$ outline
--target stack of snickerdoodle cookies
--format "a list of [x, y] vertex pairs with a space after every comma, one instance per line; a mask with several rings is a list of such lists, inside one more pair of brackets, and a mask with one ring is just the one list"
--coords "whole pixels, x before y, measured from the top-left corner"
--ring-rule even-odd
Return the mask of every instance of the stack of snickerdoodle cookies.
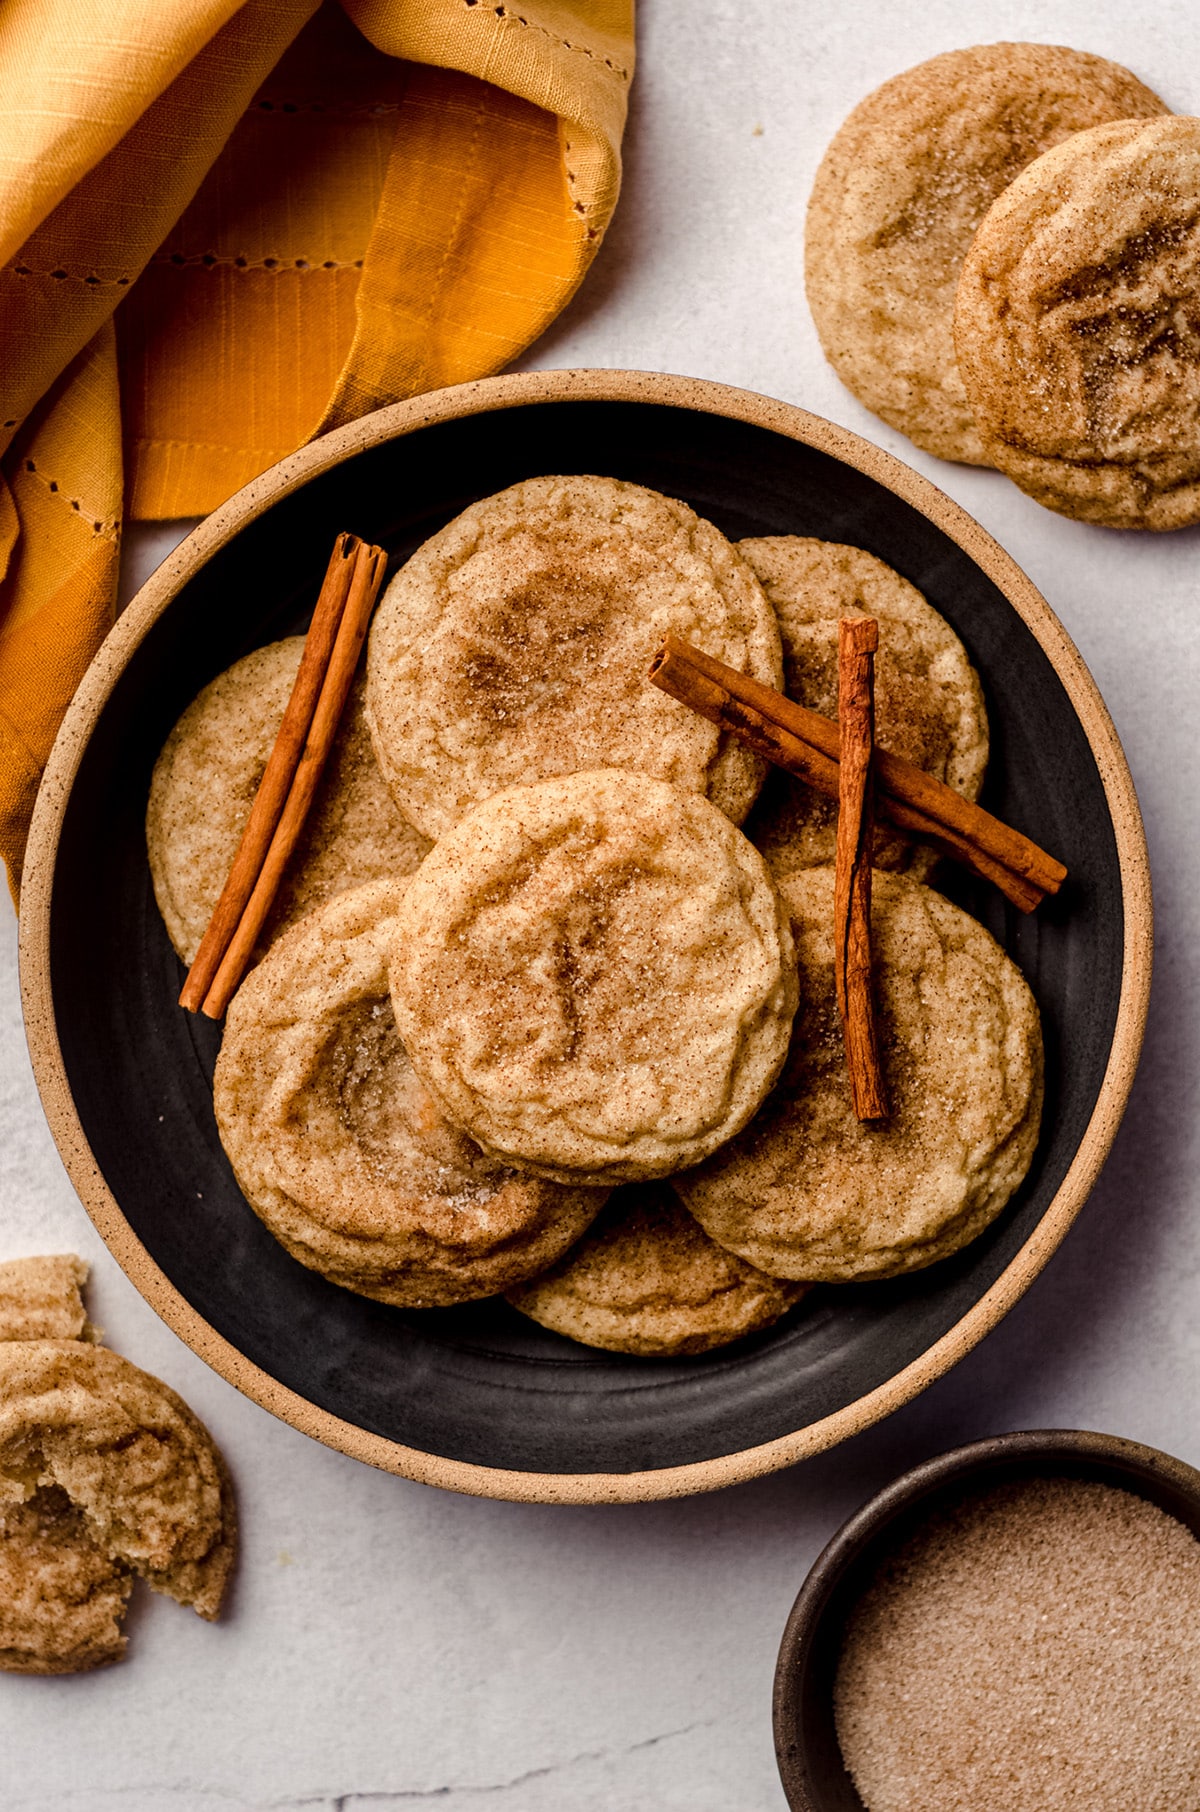
[[1130, 72], [1101, 58], [1058, 46], [1003, 43], [945, 53], [887, 82], [858, 106], [835, 135], [817, 174], [808, 211], [806, 265], [808, 298], [824, 349], [846, 385], [881, 417], [942, 458], [998, 467], [1045, 506], [1084, 520], [1122, 527], [1169, 529], [1200, 519], [1200, 119], [1177, 117]]
[[[972, 798], [982, 783], [989, 733], [980, 685], [959, 639], [908, 582], [859, 549], [786, 536], [734, 544], [682, 503], [613, 478], [534, 478], [473, 505], [421, 547], [393, 579], [371, 629], [366, 683], [265, 953], [233, 999], [214, 1081], [217, 1127], [246, 1200], [297, 1260], [347, 1288], [401, 1307], [434, 1307], [499, 1293], [546, 1327], [598, 1346], [640, 1354], [700, 1352], [771, 1325], [816, 1281], [895, 1275], [953, 1252], [995, 1217], [1026, 1174], [1040, 1125], [1041, 1049], [1037, 1009], [1019, 972], [978, 923], [923, 884], [929, 857], [896, 835], [880, 840], [874, 933], [883, 957], [878, 1006], [893, 1112], [885, 1126], [860, 1125], [848, 1101], [833, 993], [830, 811], [750, 751], [646, 682], [651, 657], [668, 630], [758, 679], [830, 709], [839, 617], [867, 611], [880, 622], [878, 739]], [[212, 682], [168, 738], [152, 786], [147, 836], [156, 888], [176, 947], [187, 956], [224, 876], [214, 852], [234, 847], [285, 700], [277, 680], [296, 652], [279, 643]]]

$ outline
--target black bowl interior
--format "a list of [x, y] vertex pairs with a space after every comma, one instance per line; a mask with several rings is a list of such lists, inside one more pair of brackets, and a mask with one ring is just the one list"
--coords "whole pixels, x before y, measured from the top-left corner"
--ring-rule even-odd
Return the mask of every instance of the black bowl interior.
[[1200, 1477], [1169, 1456], [1118, 1438], [1044, 1430], [1038, 1434], [1001, 1436], [938, 1458], [898, 1481], [851, 1519], [820, 1556], [795, 1605], [783, 1639], [775, 1683], [775, 1741], [782, 1779], [791, 1812], [865, 1812], [864, 1804], [843, 1763], [834, 1721], [833, 1686], [847, 1623], [858, 1600], [887, 1560], [932, 1514], [1008, 1482], [1036, 1478], [1080, 1478], [1116, 1486], [1155, 1503], [1200, 1538]]
[[[1088, 739], [1045, 652], [994, 584], [947, 535], [881, 484], [824, 453], [757, 426], [650, 402], [536, 402], [435, 425], [361, 453], [282, 499], [205, 562], [144, 638], [115, 685], [85, 750], [63, 822], [51, 903], [51, 989], [65, 1068], [84, 1131], [108, 1186], [140, 1241], [190, 1305], [253, 1364], [316, 1405], [361, 1428], [445, 1459], [543, 1473], [625, 1472], [702, 1462], [785, 1436], [852, 1403], [919, 1357], [983, 1295], [1026, 1241], [1060, 1185], [1097, 1101], [1116, 1021], [1123, 949], [1121, 882], [1113, 824]], [[882, 557], [919, 587], [960, 633], [986, 684], [994, 751], [984, 801], [1067, 862], [1072, 878], [1060, 898], [1025, 919], [991, 890], [953, 876], [947, 887], [990, 927], [1026, 973], [1043, 1012], [1049, 1076], [1043, 1138], [1027, 1183], [992, 1229], [960, 1255], [902, 1281], [816, 1290], [772, 1331], [708, 1357], [652, 1362], [592, 1352], [534, 1327], [501, 1302], [411, 1313], [374, 1304], [329, 1285], [284, 1254], [243, 1201], [217, 1138], [209, 1093], [219, 1029], [176, 1008], [182, 974], [153, 901], [142, 825], [152, 764], [173, 721], [205, 682], [251, 648], [305, 627], [334, 534], [345, 527], [385, 545], [396, 564], [470, 501], [529, 475], [556, 471], [608, 473], [682, 497], [732, 537], [789, 532], [852, 542]]]

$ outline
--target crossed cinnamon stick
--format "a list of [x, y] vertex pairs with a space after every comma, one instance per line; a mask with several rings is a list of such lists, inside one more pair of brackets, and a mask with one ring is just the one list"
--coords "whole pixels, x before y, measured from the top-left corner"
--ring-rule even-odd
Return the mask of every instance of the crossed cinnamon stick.
[[[668, 632], [650, 670], [651, 682], [828, 797], [839, 797], [840, 733], [838, 723], [787, 698], [784, 694], [742, 673]], [[1026, 837], [914, 765], [879, 748], [875, 758], [877, 812], [897, 828], [929, 844], [995, 884], [1022, 912], [1032, 911], [1046, 895], [1056, 894], [1068, 874], [1064, 866]]]
[[668, 633], [648, 675], [656, 686], [741, 740], [774, 763], [839, 802], [835, 876], [835, 985], [855, 1114], [863, 1122], [886, 1118], [888, 1109], [880, 1062], [872, 988], [870, 931], [872, 830], [875, 807], [896, 827], [918, 837], [992, 881], [1025, 913], [1061, 887], [1068, 871], [1033, 842], [910, 763], [876, 748], [874, 741], [874, 654], [878, 645], [878, 623], [871, 618], [843, 619], [839, 626], [838, 721], [828, 719]]
[[870, 617], [839, 621], [838, 722], [840, 739], [839, 800], [836, 847], [834, 921], [835, 990], [842, 1027], [854, 1112], [859, 1121], [884, 1120], [888, 1112], [880, 1062], [872, 986], [871, 919], [872, 845], [874, 810], [874, 657], [879, 641], [878, 622]]

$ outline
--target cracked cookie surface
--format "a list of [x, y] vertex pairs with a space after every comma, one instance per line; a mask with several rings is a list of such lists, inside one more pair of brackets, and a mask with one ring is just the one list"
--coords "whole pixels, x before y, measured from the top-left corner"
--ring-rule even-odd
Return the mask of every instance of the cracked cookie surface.
[[747, 564], [719, 531], [682, 503], [639, 486], [599, 476], [532, 478], [473, 505], [423, 545], [392, 580], [376, 614], [369, 642], [367, 712], [379, 761], [402, 810], [427, 837], [441, 837], [474, 805], [508, 786], [608, 765], [650, 774], [707, 797], [737, 823], [745, 816], [762, 783], [766, 764], [750, 750], [647, 683], [647, 669], [667, 629], [773, 686], [781, 680], [780, 649], [773, 613]]
[[1069, 135], [1102, 122], [1165, 114], [1164, 104], [1125, 68], [1093, 55], [1054, 45], [999, 43], [946, 52], [891, 79], [859, 104], [832, 140], [815, 179], [806, 224], [806, 280], [809, 302], [824, 351], [845, 385], [881, 418], [940, 457], [974, 464], [993, 464], [991, 448], [980, 434], [956, 362], [952, 328], [958, 274], [974, 233], [993, 201], [1030, 161]]
[[280, 939], [233, 998], [214, 1079], [214, 1104], [220, 1136], [246, 1198], [275, 1237], [300, 1262], [357, 1293], [402, 1306], [438, 1306], [490, 1295], [552, 1263], [586, 1228], [604, 1202], [606, 1190], [566, 1187], [500, 1165], [443, 1117], [414, 1072], [399, 1036], [389, 994], [387, 964], [406, 883], [383, 881], [338, 896]]
[[[174, 726], [155, 765], [147, 811], [147, 845], [156, 899], [176, 951], [186, 963], [192, 962], [228, 874], [291, 693], [305, 641], [299, 635], [259, 648], [230, 667], [203, 689]], [[412, 872], [429, 846], [396, 808], [375, 760], [363, 715], [365, 680], [361, 675], [350, 695], [338, 735], [307, 821], [264, 930], [264, 945], [330, 896], [373, 879]]]
[[880, 1046], [891, 1116], [883, 1124], [857, 1122], [851, 1104], [833, 980], [833, 868], [799, 874], [780, 884], [792, 912], [804, 1004], [779, 1085], [744, 1133], [700, 1167], [673, 1180], [683, 1201], [713, 1238], [766, 1272], [799, 1279], [839, 1281], [901, 1274], [949, 1255], [980, 1233], [999, 1212], [1026, 1175], [1038, 1139], [1042, 1094], [1042, 1054], [1039, 1013], [1023, 976], [983, 926], [936, 893], [909, 878], [881, 873], [874, 877], [872, 937]]
[[391, 973], [397, 1021], [417, 1072], [448, 1115], [495, 1155], [559, 1180], [607, 1183], [644, 1180], [698, 1161], [746, 1122], [768, 1090], [783, 1060], [797, 999], [788, 917], [762, 858], [728, 819], [702, 798], [646, 777], [610, 769], [510, 789], [486, 802], [438, 843], [409, 885], [399, 915]]
[[1049, 151], [1023, 173], [987, 213], [964, 264], [954, 321], [959, 365], [992, 461], [1044, 506], [1076, 518], [1115, 527], [1167, 530], [1200, 520], [1200, 119], [1173, 116], [1094, 127]]
[[505, 1294], [513, 1305], [540, 1325], [590, 1346], [644, 1356], [704, 1353], [771, 1326], [800, 1298], [807, 1286], [768, 1276], [713, 1242], [665, 1183], [630, 1185], [616, 1193], [583, 1239], [550, 1271]]
[[[809, 538], [777, 536], [743, 540], [738, 546], [756, 572], [777, 615], [784, 647], [785, 690], [797, 701], [832, 718], [837, 718], [839, 619], [863, 613], [879, 620], [880, 640], [875, 662], [876, 738], [880, 746], [926, 770], [970, 800], [979, 797], [988, 756], [988, 725], [981, 684], [958, 637], [918, 590], [886, 564], [860, 548]], [[775, 769], [744, 828], [777, 877], [834, 861], [836, 850], [837, 803]], [[937, 864], [936, 852], [907, 840], [882, 821], [875, 826], [873, 865], [926, 878]]]

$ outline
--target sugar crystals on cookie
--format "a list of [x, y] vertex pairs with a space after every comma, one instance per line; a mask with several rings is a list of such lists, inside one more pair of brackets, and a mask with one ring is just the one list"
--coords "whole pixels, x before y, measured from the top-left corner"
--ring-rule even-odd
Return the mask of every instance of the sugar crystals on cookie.
[[397, 918], [391, 974], [396, 1018], [415, 1070], [448, 1116], [492, 1154], [563, 1182], [617, 1183], [657, 1177], [710, 1153], [753, 1115], [782, 1064], [798, 997], [788, 919], [762, 858], [723, 814], [699, 796], [645, 776], [607, 769], [509, 789], [487, 801], [437, 844], [408, 887]]
[[387, 969], [407, 883], [380, 881], [339, 895], [280, 938], [234, 996], [214, 1079], [214, 1105], [220, 1136], [246, 1198], [275, 1237], [303, 1264], [359, 1294], [401, 1306], [441, 1306], [492, 1294], [552, 1264], [587, 1227], [605, 1201], [605, 1188], [570, 1187], [517, 1172], [487, 1156], [443, 1116], [414, 1072], [398, 1032], [389, 998]]
[[964, 264], [954, 320], [958, 361], [991, 460], [1036, 500], [1071, 517], [1116, 527], [1168, 530], [1200, 520], [1200, 119], [1170, 116], [1094, 127], [1047, 152], [1018, 177], [985, 216]]
[[937, 892], [902, 876], [875, 875], [871, 934], [878, 958], [877, 1007], [891, 1116], [882, 1128], [856, 1121], [847, 1092], [834, 994], [833, 870], [812, 869], [781, 884], [792, 913], [805, 1007], [780, 1084], [749, 1127], [702, 1165], [673, 1178], [673, 1185], [709, 1235], [759, 1268], [783, 1277], [828, 1281], [891, 1276], [925, 1266], [958, 1250], [992, 1222], [1024, 1178], [1037, 1143], [1042, 1097], [1042, 1050], [1038, 1010], [1021, 972], [980, 924]]
[[616, 1192], [588, 1233], [550, 1271], [505, 1293], [512, 1305], [544, 1327], [590, 1346], [643, 1356], [657, 1357], [707, 1352], [770, 1327], [800, 1299], [807, 1286], [761, 1272], [713, 1241], [665, 1183], [630, 1185]]
[[990, 435], [980, 433], [956, 363], [952, 325], [959, 272], [973, 235], [992, 202], [1030, 161], [1071, 134], [1104, 122], [1165, 114], [1165, 105], [1125, 68], [1095, 55], [1052, 44], [1000, 43], [948, 51], [889, 80], [856, 107], [831, 142], [815, 179], [806, 224], [806, 280], [809, 303], [825, 353], [848, 388], [888, 423], [940, 457], [976, 464], [994, 463]]
[[641, 678], [654, 647], [669, 628], [771, 684], [779, 684], [781, 654], [775, 617], [751, 569], [719, 530], [681, 502], [612, 477], [534, 477], [472, 505], [415, 552], [388, 586], [372, 627], [368, 658], [368, 716], [380, 765], [402, 810], [423, 834], [436, 839], [452, 828], [472, 806], [509, 786], [593, 768], [617, 767], [652, 775], [708, 798], [737, 823], [744, 818], [766, 775], [762, 759], [646, 688]]

